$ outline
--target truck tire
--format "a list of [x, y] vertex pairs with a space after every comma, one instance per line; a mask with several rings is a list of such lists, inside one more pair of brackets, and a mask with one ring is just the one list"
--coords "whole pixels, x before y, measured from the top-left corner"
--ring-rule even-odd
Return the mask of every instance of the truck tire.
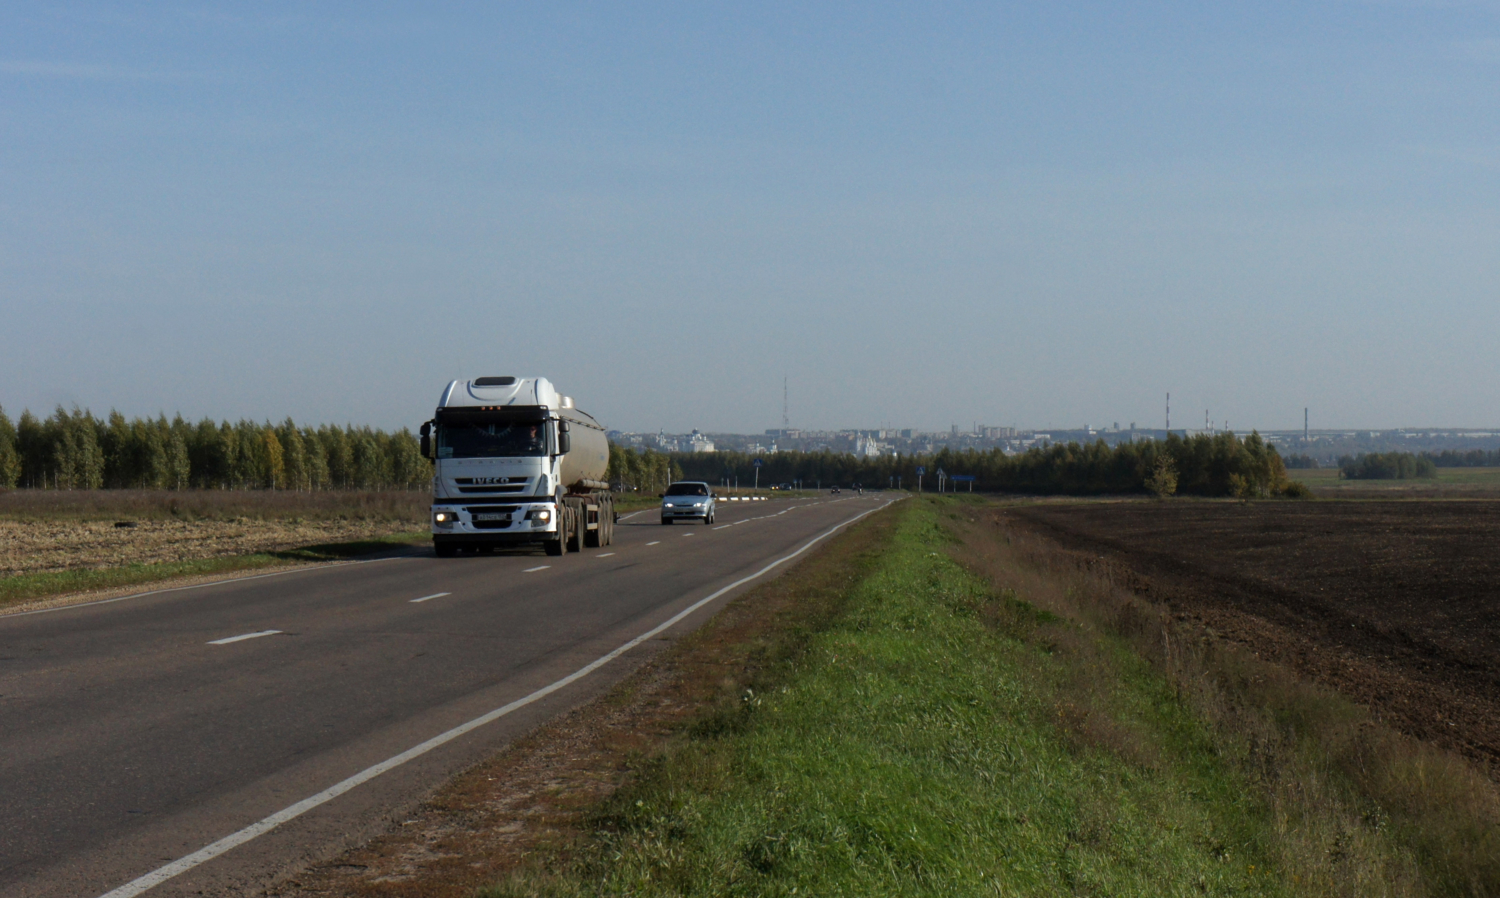
[[434, 549], [436, 556], [440, 558], [451, 558], [456, 556], [458, 547], [455, 544], [446, 542], [434, 542]]
[[581, 552], [584, 546], [584, 513], [579, 509], [570, 509], [571, 525], [567, 546], [569, 552]]
[[561, 533], [560, 533], [557, 539], [549, 540], [544, 543], [545, 552], [549, 556], [560, 556], [564, 554], [565, 546], [564, 540]]
[[603, 546], [604, 526], [604, 508], [600, 506], [597, 513], [596, 529], [591, 531], [586, 529], [588, 514], [586, 503], [580, 510], [580, 527], [583, 532], [583, 542], [586, 547], [597, 548]]

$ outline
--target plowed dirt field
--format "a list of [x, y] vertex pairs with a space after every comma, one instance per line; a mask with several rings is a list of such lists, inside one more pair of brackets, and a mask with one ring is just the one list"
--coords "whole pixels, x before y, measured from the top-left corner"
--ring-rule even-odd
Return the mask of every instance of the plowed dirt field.
[[1412, 735], [1458, 750], [1500, 772], [1500, 501], [1405, 501], [1225, 502], [1180, 500], [1066, 503], [1003, 507], [992, 512], [1003, 522], [1052, 539], [1074, 551], [1104, 557], [1125, 570], [1132, 587], [1268, 659], [1283, 663], [1367, 706], [1388, 723]]

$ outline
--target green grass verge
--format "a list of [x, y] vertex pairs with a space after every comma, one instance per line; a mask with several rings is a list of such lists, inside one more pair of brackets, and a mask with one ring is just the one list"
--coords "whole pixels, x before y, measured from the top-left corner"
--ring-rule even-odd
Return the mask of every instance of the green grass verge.
[[149, 584], [187, 577], [231, 573], [293, 562], [319, 562], [353, 558], [430, 540], [430, 532], [413, 532], [351, 542], [310, 545], [279, 551], [185, 561], [127, 565], [105, 568], [16, 575], [0, 579], [0, 608], [47, 596]]
[[1254, 787], [1218, 759], [1209, 733], [1144, 661], [1116, 646], [1118, 676], [1088, 684], [1106, 715], [1079, 713], [1075, 671], [1047, 636], [1074, 627], [1007, 594], [1000, 595], [950, 559], [932, 502], [912, 501], [897, 510], [903, 517], [875, 572], [851, 585], [846, 610], [797, 657], [767, 674], [764, 693], [744, 692], [737, 706], [707, 715], [598, 812], [591, 840], [560, 863], [550, 858], [483, 893], [493, 898], [522, 895], [962, 895], [1060, 894], [1126, 896], [1295, 895], [1293, 876], [1267, 864], [1266, 836], [1273, 824]]

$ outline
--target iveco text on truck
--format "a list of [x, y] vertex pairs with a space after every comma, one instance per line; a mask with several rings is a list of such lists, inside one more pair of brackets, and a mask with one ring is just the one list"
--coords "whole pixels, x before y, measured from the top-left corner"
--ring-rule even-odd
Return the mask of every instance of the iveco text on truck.
[[570, 396], [562, 396], [546, 378], [498, 376], [451, 382], [441, 397], [433, 419], [420, 427], [422, 454], [434, 460], [432, 529], [435, 552], [449, 558], [463, 549], [482, 550], [494, 547], [541, 544], [549, 555], [611, 544], [614, 524], [613, 501], [605, 480], [608, 463], [608, 445], [604, 428], [590, 416], [576, 409]]

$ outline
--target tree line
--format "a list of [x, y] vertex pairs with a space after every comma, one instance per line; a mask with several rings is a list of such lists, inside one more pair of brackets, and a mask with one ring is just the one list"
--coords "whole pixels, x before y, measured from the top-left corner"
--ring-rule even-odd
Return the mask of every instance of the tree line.
[[[58, 409], [44, 420], [25, 410], [14, 425], [0, 408], [0, 488], [281, 489], [294, 490], [427, 488], [432, 472], [431, 462], [421, 456], [417, 439], [407, 429], [389, 433], [367, 427], [238, 421], [126, 418], [116, 411], [101, 420], [88, 411]], [[1058, 444], [1017, 455], [945, 448], [933, 454], [866, 458], [836, 451], [784, 452], [762, 457], [760, 485], [797, 481], [806, 486], [917, 486], [918, 467], [925, 467], [924, 487], [935, 489], [937, 471], [975, 477], [975, 491], [1082, 495], [1143, 493], [1249, 497], [1296, 494], [1300, 485], [1289, 482], [1281, 456], [1255, 433], [1243, 440], [1229, 433], [1107, 445], [1103, 442]], [[611, 445], [608, 476], [611, 485], [657, 493], [678, 478], [750, 485], [755, 479], [754, 456], [739, 452], [666, 454]]]
[[606, 477], [612, 488], [621, 491], [661, 492], [674, 480], [684, 479], [683, 469], [666, 454], [647, 449], [637, 450], [610, 443], [608, 472]]
[[[917, 467], [924, 467], [923, 488], [934, 489], [939, 468], [949, 475], [973, 475], [975, 491], [1039, 494], [1090, 495], [1144, 493], [1250, 497], [1300, 494], [1306, 489], [1288, 479], [1285, 465], [1275, 448], [1255, 433], [1242, 440], [1232, 433], [1183, 437], [1172, 433], [1164, 440], [1121, 443], [1111, 448], [1106, 442], [1057, 444], [1010, 456], [998, 449], [984, 451], [943, 449], [933, 454], [863, 457], [829, 451], [783, 452], [761, 456], [760, 485], [799, 481], [805, 487], [861, 484], [868, 487], [917, 486]], [[755, 476], [755, 456], [740, 452], [671, 454], [686, 479], [751, 484]]]
[[1436, 453], [1427, 452], [1422, 455], [1430, 459], [1437, 468], [1477, 467], [1500, 467], [1500, 449], [1494, 450], [1484, 450], [1476, 449], [1466, 451], [1446, 450]]
[[1356, 456], [1343, 456], [1338, 459], [1339, 476], [1344, 479], [1429, 479], [1437, 477], [1437, 467], [1433, 459], [1428, 454], [1418, 455], [1407, 452], [1390, 452], [1386, 453], [1367, 453]]
[[164, 489], [277, 489], [296, 490], [425, 488], [430, 482], [431, 464], [421, 456], [417, 439], [405, 429], [390, 433], [367, 427], [324, 425], [315, 428], [297, 425], [289, 418], [278, 425], [243, 420], [233, 423], [206, 418], [194, 424], [179, 416], [128, 420], [117, 411], [100, 420], [88, 411], [58, 409], [44, 420], [26, 410], [14, 424], [0, 408], [0, 488], [90, 489], [111, 488]]

